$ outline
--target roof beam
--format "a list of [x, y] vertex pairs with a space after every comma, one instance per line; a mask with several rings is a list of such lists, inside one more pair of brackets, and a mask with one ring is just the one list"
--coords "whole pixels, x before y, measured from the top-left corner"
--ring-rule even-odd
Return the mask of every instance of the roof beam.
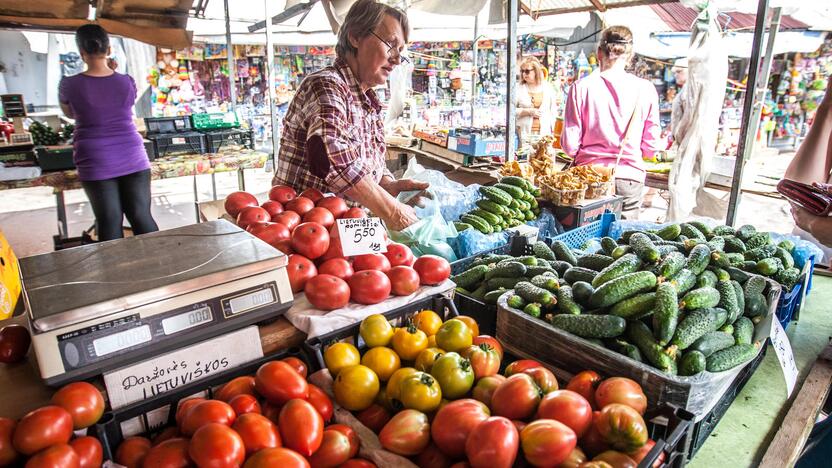
[[595, 8], [600, 12], [605, 12], [607, 9], [605, 5], [599, 0], [590, 0], [590, 1]]
[[[598, 8], [594, 4], [596, 1], [591, 0], [594, 5], [589, 5], [570, 8], [561, 8], [545, 10], [532, 11], [537, 17], [569, 13], [590, 11], [594, 11]], [[608, 10], [614, 8], [618, 8], [634, 6], [656, 4], [677, 2], [679, 0], [634, 0], [607, 5], [603, 6]]]
[[[280, 24], [289, 19], [308, 12], [319, 0], [308, 0], [307, 2], [294, 5], [286, 9], [279, 14], [272, 17], [271, 22], [272, 25], [276, 24]], [[266, 27], [266, 20], [260, 21], [248, 27], [250, 33], [256, 32]]]

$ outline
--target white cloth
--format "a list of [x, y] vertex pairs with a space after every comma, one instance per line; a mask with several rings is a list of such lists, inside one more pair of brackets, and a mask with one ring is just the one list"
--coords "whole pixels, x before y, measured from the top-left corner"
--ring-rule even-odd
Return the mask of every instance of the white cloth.
[[[540, 88], [543, 93], [542, 103], [538, 109], [540, 110], [540, 129], [539, 134], [543, 136], [553, 134], [554, 123], [557, 113], [557, 105], [554, 90], [551, 83], [545, 81]], [[518, 115], [516, 119], [516, 125], [519, 139], [522, 140], [531, 133], [533, 121], [532, 116], [527, 116], [519, 117], [519, 111], [523, 108], [534, 108], [530, 92], [529, 86], [525, 84], [518, 84], [516, 88], [516, 105]]]
[[41, 167], [4, 167], [2, 163], [0, 163], [0, 181], [9, 181], [31, 179], [36, 178], [41, 176]]

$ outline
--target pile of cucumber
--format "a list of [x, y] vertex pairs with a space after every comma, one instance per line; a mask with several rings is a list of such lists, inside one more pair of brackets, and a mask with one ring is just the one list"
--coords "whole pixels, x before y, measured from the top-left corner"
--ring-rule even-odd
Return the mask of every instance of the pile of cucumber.
[[483, 198], [476, 202], [476, 208], [460, 216], [460, 220], [455, 223], [456, 229], [461, 232], [467, 229], [475, 229], [485, 234], [490, 234], [523, 224], [527, 221], [535, 220], [540, 213], [539, 207], [535, 197], [540, 195], [540, 190], [525, 179], [517, 176], [508, 176], [500, 179], [498, 183], [492, 186], [482, 186], [479, 190]]

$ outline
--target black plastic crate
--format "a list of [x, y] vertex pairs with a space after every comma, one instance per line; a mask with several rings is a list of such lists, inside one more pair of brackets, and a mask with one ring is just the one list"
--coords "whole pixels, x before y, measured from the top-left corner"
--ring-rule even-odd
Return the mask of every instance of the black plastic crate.
[[[438, 294], [406, 305], [382, 314], [396, 326], [403, 326], [413, 314], [426, 309], [432, 310], [445, 320], [455, 317], [459, 315], [454, 302], [443, 295]], [[360, 322], [307, 340], [304, 344], [304, 348], [316, 365], [321, 369], [326, 367], [323, 357], [324, 347], [331, 343], [344, 341], [353, 344], [361, 351], [365, 350], [366, 346], [360, 336]]]
[[63, 148], [45, 147], [37, 147], [36, 151], [38, 164], [44, 172], [55, 171], [60, 171], [74, 169], [75, 165], [73, 157], [74, 151], [72, 146]]
[[197, 132], [188, 132], [186, 133], [168, 134], [148, 135], [147, 138], [152, 142], [152, 156], [154, 159], [181, 153], [196, 154], [202, 154], [207, 152], [205, 135]]
[[145, 118], [146, 135], [173, 134], [193, 131], [193, 128], [190, 116], [179, 116], [175, 117], [163, 117]]
[[254, 149], [254, 134], [253, 130], [230, 129], [220, 129], [218, 130], [212, 130], [204, 131], [206, 142], [206, 149], [208, 153], [218, 153], [223, 147], [234, 146], [239, 146], [250, 149]]
[[657, 466], [678, 468], [684, 466], [687, 461], [686, 444], [692, 429], [694, 415], [682, 409], [667, 405], [646, 413], [643, 418], [647, 421], [649, 438], [655, 441], [655, 445], [639, 464], [638, 468], [648, 468], [654, 466], [659, 457], [663, 457], [663, 462]]
[[[216, 389], [234, 378], [246, 375], [253, 375], [262, 364], [292, 356], [297, 357], [306, 362], [309, 375], [318, 370], [313, 360], [300, 348], [295, 347], [280, 351], [231, 369], [218, 373], [214, 376], [185, 385], [171, 392], [166, 393], [140, 401], [116, 410], [111, 410], [105, 413], [96, 425], [88, 429], [88, 433], [98, 438], [102, 445], [105, 460], [113, 460], [117, 448], [125, 438], [122, 429], [122, 423], [139, 417], [144, 428], [150, 428], [141, 434], [151, 438], [166, 427], [175, 426], [175, 418], [178, 402], [205, 391], [210, 399]], [[147, 413], [168, 407], [165, 422], [157, 427], [151, 427]]]

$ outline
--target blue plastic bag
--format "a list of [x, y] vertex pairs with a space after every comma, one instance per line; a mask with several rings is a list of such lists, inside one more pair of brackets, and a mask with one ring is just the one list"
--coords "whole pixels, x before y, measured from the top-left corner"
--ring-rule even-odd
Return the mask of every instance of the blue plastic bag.
[[474, 229], [469, 228], [459, 233], [455, 240], [455, 249], [458, 258], [464, 258], [472, 256], [482, 252], [496, 248], [508, 244], [509, 232], [504, 231], [487, 235], [480, 232]]

